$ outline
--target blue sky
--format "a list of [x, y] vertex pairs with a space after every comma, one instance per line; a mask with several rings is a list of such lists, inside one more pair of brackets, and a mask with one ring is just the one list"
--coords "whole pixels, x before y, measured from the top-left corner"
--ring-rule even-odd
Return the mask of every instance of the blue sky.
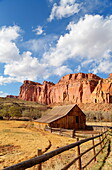
[[65, 75], [70, 73], [74, 73], [81, 72], [88, 73], [90, 72], [98, 75], [106, 79], [112, 71], [112, 0], [51, 0], [0, 0], [0, 96], [5, 96], [9, 94], [15, 95], [19, 95], [19, 89], [25, 79], [29, 80], [34, 81], [41, 83], [45, 80], [57, 83], [60, 78]]

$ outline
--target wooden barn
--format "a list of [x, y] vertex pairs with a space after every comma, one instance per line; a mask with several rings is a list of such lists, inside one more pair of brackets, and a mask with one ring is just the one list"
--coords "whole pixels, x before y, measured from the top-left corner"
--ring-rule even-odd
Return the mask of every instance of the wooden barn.
[[86, 121], [86, 117], [85, 115], [80, 108], [76, 105], [67, 105], [63, 106], [57, 106], [50, 110], [49, 113], [48, 113], [44, 116], [40, 118], [35, 121], [35, 125], [37, 128], [44, 129], [46, 127], [60, 128], [71, 129], [85, 129]]

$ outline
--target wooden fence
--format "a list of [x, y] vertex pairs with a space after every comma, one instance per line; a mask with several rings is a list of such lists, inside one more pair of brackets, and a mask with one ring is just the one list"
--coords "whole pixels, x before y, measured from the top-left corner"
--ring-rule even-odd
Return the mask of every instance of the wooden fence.
[[[79, 130], [71, 129], [57, 128], [53, 128], [49, 127], [45, 128], [45, 131], [50, 131], [51, 133], [55, 133], [60, 135], [63, 136], [75, 138], [73, 137], [91, 137], [90, 132], [91, 131], [95, 132], [97, 134], [99, 132], [104, 132], [105, 131], [110, 127], [106, 126], [86, 126], [86, 129], [84, 130]], [[85, 133], [88, 132], [90, 133]]]
[[[42, 155], [41, 151], [40, 150], [38, 155], [41, 155], [34, 158], [22, 162], [6, 168], [3, 169], [6, 170], [23, 170], [27, 168], [29, 168], [35, 165], [39, 164], [38, 166], [38, 170], [41, 170], [42, 168], [42, 163], [59, 154], [70, 149], [77, 147], [77, 150], [78, 156], [71, 161], [71, 162], [61, 169], [61, 170], [65, 170], [67, 169], [77, 161], [78, 161], [78, 169], [81, 170], [87, 167], [93, 160], [96, 161], [96, 159], [97, 155], [101, 152], [103, 152], [103, 149], [105, 146], [109, 141], [107, 137], [108, 133], [107, 133], [108, 131], [108, 130], [96, 136], [93, 136], [89, 138], [84, 139], [79, 141], [79, 139], [77, 139], [77, 142], [73, 143], [63, 147], [57, 149], [50, 152], [46, 153]], [[81, 161], [81, 157], [85, 154], [91, 150], [93, 150], [93, 152], [94, 156], [82, 167]], [[81, 153], [80, 149], [80, 145], [89, 141], [92, 141], [93, 146]], [[101, 147], [99, 151], [96, 154], [96, 147], [99, 146]], [[96, 145], [94, 141], [96, 139], [99, 139], [99, 141]]]

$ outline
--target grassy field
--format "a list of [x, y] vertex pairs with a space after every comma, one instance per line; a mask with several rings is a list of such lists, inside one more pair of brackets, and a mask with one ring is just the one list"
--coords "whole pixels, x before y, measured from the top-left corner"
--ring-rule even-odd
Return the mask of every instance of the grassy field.
[[[49, 141], [51, 141], [52, 145], [49, 151], [68, 144], [74, 142], [74, 139], [72, 139], [64, 137], [59, 137], [61, 136], [51, 134], [40, 130], [36, 130], [35, 128], [31, 128], [32, 124], [27, 122], [17, 121], [0, 121], [0, 169], [4, 168], [2, 167], [10, 166], [19, 162], [32, 158], [32, 157], [36, 156], [37, 152], [37, 149], [41, 148], [43, 152], [49, 145]], [[27, 125], [27, 129], [26, 127]]]
[[38, 102], [26, 101], [15, 98], [8, 98], [0, 97], [0, 104], [9, 105], [10, 104], [17, 103], [21, 105], [22, 106], [23, 105], [32, 107], [30, 106], [39, 107], [43, 106], [44, 105], [38, 104], [36, 103]]
[[[3, 168], [29, 159], [36, 156], [37, 152], [38, 151], [36, 150], [41, 148], [43, 152], [50, 146], [50, 147], [47, 152], [51, 151], [60, 147], [67, 145], [71, 143], [76, 142], [76, 139], [74, 139], [54, 134], [37, 129], [34, 128], [32, 122], [16, 121], [2, 121], [4, 120], [0, 121], [0, 169], [4, 169]], [[46, 170], [56, 170], [60, 169], [77, 155], [76, 150], [77, 152], [77, 148], [72, 149], [52, 158], [43, 164], [43, 169]], [[93, 152], [91, 150], [90, 153], [84, 156], [83, 159], [82, 164], [84, 165], [86, 161], [87, 161], [93, 156]], [[92, 143], [91, 144], [91, 141], [85, 144], [81, 145], [81, 152], [90, 147]], [[70, 169], [76, 169], [77, 165], [78, 164], [74, 164]], [[88, 168], [89, 169], [94, 165], [94, 161]], [[32, 167], [31, 170], [36, 168], [37, 167]]]
[[93, 125], [106, 126], [112, 126], [112, 122], [86, 122], [87, 125]]

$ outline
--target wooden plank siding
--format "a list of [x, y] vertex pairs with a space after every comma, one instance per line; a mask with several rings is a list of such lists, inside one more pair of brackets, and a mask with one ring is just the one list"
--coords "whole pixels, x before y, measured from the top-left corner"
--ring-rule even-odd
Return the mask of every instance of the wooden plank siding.
[[46, 125], [47, 126], [54, 128], [59, 128], [72, 129], [76, 130], [81, 129], [85, 129], [86, 121], [86, 116], [82, 111], [77, 105], [68, 105], [64, 106], [59, 106], [54, 108], [50, 111], [51, 112], [47, 114], [41, 118], [36, 120], [35, 123], [36, 127], [41, 129], [45, 129]]
[[[54, 121], [49, 124], [50, 127], [58, 128], [73, 129], [77, 130], [78, 129], [85, 129], [85, 127], [86, 119], [84, 114], [78, 107], [74, 107], [67, 115], [62, 118], [59, 119]], [[76, 116], [78, 116], [78, 118], [79, 122], [77, 124], [76, 120]]]

